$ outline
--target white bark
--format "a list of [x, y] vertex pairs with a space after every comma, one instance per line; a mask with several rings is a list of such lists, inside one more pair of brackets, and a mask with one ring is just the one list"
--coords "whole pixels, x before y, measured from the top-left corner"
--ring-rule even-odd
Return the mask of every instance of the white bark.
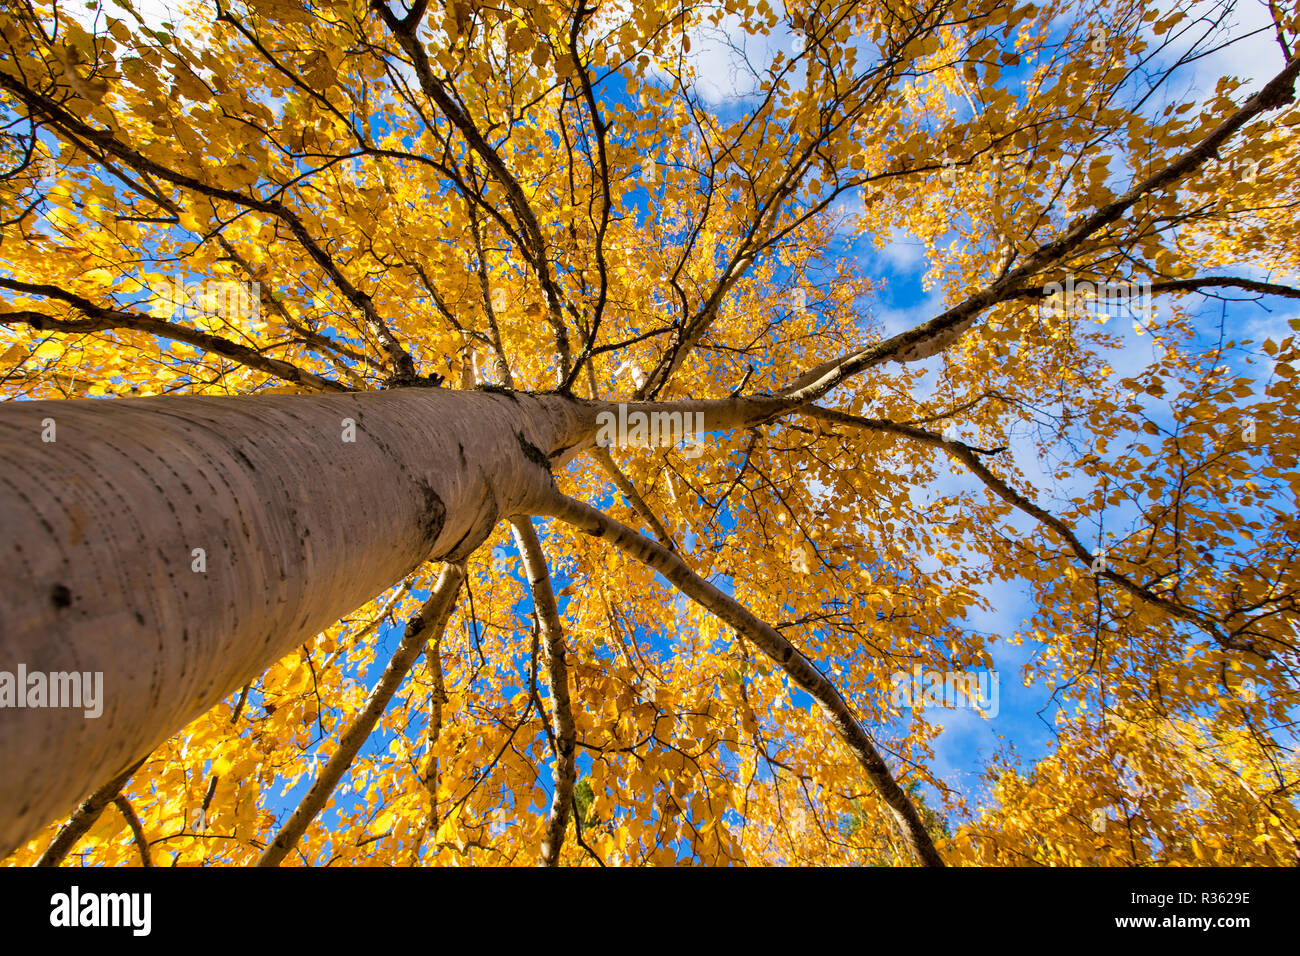
[[549, 572], [539, 539], [529, 519], [522, 518], [511, 521], [515, 538], [528, 578], [547, 667], [555, 766], [553, 773], [553, 796], [541, 848], [541, 863], [546, 866], [557, 866], [566, 831], [576, 779], [575, 757], [576, 733], [572, 712], [564, 636]]
[[[71, 809], [96, 788], [289, 651], [430, 559], [460, 560], [476, 547], [500, 518], [532, 512], [551, 481], [534, 448], [548, 453], [576, 442], [582, 425], [565, 399], [417, 388], [327, 396], [166, 397], [101, 401], [13, 402], [0, 407], [0, 540], [6, 573], [0, 577], [0, 672], [102, 672], [103, 712], [88, 718], [82, 708], [0, 708], [0, 858]], [[355, 422], [355, 442], [344, 441], [347, 418]], [[195, 549], [202, 549], [206, 569], [198, 572]]]

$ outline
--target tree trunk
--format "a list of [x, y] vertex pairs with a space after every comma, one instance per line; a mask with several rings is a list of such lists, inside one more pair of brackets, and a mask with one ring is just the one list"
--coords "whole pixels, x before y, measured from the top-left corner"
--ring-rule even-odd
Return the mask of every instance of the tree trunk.
[[[541, 457], [576, 443], [582, 429], [575, 403], [556, 397], [415, 388], [328, 396], [169, 397], [6, 403], [0, 410], [0, 541], [6, 574], [0, 575], [0, 672], [10, 673], [17, 696], [0, 708], [0, 857], [5, 856], [117, 773], [297, 646], [430, 559], [460, 560], [478, 546], [500, 518], [534, 512], [551, 481]], [[76, 672], [102, 675], [101, 715], [86, 716], [96, 706], [15, 706], [36, 701], [14, 685], [21, 664], [27, 675]]]

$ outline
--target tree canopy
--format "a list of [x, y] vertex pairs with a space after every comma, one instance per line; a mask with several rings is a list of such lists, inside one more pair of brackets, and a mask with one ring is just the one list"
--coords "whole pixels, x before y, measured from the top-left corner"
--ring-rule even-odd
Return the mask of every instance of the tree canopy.
[[[569, 504], [530, 530], [504, 520], [468, 562], [446, 630], [429, 643], [284, 861], [315, 864], [892, 864], [912, 862], [901, 800], [948, 864], [1279, 864], [1300, 860], [1294, 720], [1300, 645], [1296, 307], [1300, 289], [1297, 13], [1281, 4], [956, 0], [759, 2], [338, 0], [177, 3], [169, 19], [142, 0], [82, 8], [20, 0], [0, 16], [0, 376], [5, 400], [320, 393], [427, 387], [568, 396], [705, 416], [692, 441], [655, 443], [632, 434], [582, 449], [553, 473]], [[115, 786], [74, 851], [93, 863], [255, 863], [345, 734], [440, 570], [428, 565], [323, 632], [171, 739]], [[1017, 735], [983, 709], [1003, 745], [959, 784], [937, 766], [936, 746], [949, 712], [898, 690], [918, 673], [957, 689], [992, 673], [1005, 711], [1031, 686], [1050, 696], [1046, 750], [1021, 760]], [[865, 728], [876, 750], [857, 739], [771, 648], [792, 646]], [[1204, 75], [1211, 53], [1264, 42], [1254, 76]], [[996, 634], [971, 625], [1013, 588], [1031, 608]], [[57, 821], [9, 861], [33, 863], [60, 829]], [[920, 258], [914, 276], [895, 267], [902, 244]], [[730, 400], [763, 414], [713, 417]]]

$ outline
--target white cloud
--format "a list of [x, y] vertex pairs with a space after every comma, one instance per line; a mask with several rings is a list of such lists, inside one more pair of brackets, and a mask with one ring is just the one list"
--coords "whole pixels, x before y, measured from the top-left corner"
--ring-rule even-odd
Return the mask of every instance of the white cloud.
[[[682, 58], [693, 76], [692, 91], [714, 106], [753, 93], [779, 50], [789, 55], [793, 52], [793, 35], [781, 18], [768, 34], [751, 34], [744, 29], [745, 19], [733, 14], [728, 14], [716, 25], [706, 22], [688, 30], [690, 49]], [[667, 74], [655, 69], [654, 76], [663, 83], [669, 80]], [[781, 8], [776, 4], [777, 13], [781, 17]]]
[[[1269, 13], [1267, 0], [1195, 0], [1186, 7], [1189, 17], [1164, 36], [1158, 37], [1151, 32], [1151, 24], [1145, 26], [1144, 35], [1153, 48], [1166, 41], [1170, 45], [1157, 59], [1161, 65], [1171, 64], [1188, 51], [1210, 23], [1220, 23], [1219, 40], [1204, 43], [1202, 48], [1214, 50], [1191, 63], [1190, 69], [1180, 69], [1181, 83], [1171, 90], [1169, 96], [1181, 99], [1191, 92], [1202, 102], [1212, 96], [1220, 76], [1231, 75], [1246, 81], [1248, 90], [1253, 92], [1282, 68], [1284, 60]], [[1218, 49], [1225, 39], [1232, 39], [1229, 44]], [[1178, 38], [1172, 37], [1186, 29], [1186, 33]]]
[[925, 261], [926, 251], [923, 241], [908, 231], [901, 229], [893, 229], [884, 248], [876, 253], [879, 258], [893, 273], [913, 273]]
[[92, 8], [76, 3], [59, 6], [59, 15], [72, 17], [88, 30], [106, 31], [109, 18], [117, 19], [134, 28], [143, 21], [143, 25], [151, 29], [160, 29], [163, 23], [170, 23], [176, 27], [191, 30], [210, 21], [209, 13], [189, 0], [135, 0], [132, 4], [134, 12], [129, 11], [111, 0], [104, 0]]

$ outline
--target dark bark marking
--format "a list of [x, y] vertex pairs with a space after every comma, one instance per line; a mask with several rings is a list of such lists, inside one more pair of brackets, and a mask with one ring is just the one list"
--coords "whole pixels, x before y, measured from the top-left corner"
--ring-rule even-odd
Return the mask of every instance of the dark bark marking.
[[520, 400], [513, 389], [492, 383], [485, 383], [474, 386], [475, 390], [490, 393], [504, 395], [519, 404]]
[[550, 463], [546, 455], [526, 438], [522, 432], [517, 432], [517, 438], [522, 451], [525, 457], [543, 469], [549, 474], [551, 474]]
[[420, 526], [422, 534], [430, 547], [435, 543], [445, 524], [446, 514], [446, 507], [441, 498], [430, 484], [426, 480], [422, 479], [416, 483], [423, 497], [422, 513]]

